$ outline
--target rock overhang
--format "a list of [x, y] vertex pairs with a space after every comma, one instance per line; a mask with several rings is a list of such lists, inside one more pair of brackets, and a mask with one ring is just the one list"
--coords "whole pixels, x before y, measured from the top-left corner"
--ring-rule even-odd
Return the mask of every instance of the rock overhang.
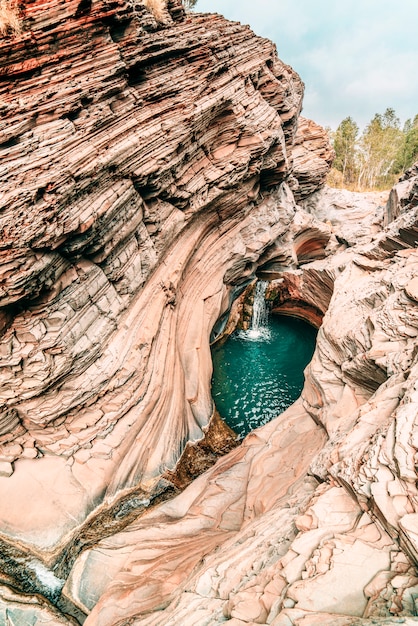
[[[357, 235], [341, 229], [335, 213], [331, 224], [301, 211], [303, 202], [313, 214], [312, 193], [322, 184], [332, 153], [319, 126], [299, 119], [304, 88], [298, 76], [276, 56], [273, 44], [218, 16], [185, 16], [177, 2], [170, 2], [164, 23], [158, 23], [143, 6], [121, 1], [51, 4], [47, 13], [40, 2], [26, 2], [26, 32], [10, 46], [4, 41], [2, 110], [6, 123], [3, 129], [2, 291], [1, 336], [4, 409], [1, 422], [4, 471], [1, 480], [12, 506], [4, 513], [3, 538], [15, 546], [15, 556], [41, 554], [50, 564], [77, 559], [76, 540], [85, 548], [101, 536], [100, 520], [143, 511], [143, 503], [161, 488], [160, 474], [175, 466], [187, 440], [200, 438], [211, 416], [209, 335], [216, 321], [230, 307], [231, 293], [259, 267], [279, 271], [293, 264], [286, 287], [300, 290], [326, 319], [300, 404], [285, 419], [287, 430], [275, 424], [252, 436], [205, 480], [224, 481], [232, 471], [234, 487], [248, 509], [232, 502], [214, 505], [222, 519], [203, 551], [228, 538], [223, 531], [240, 533], [241, 522], [254, 515], [255, 535], [282, 515], [272, 507], [287, 480], [281, 472], [277, 493], [251, 469], [247, 483], [239, 468], [253, 468], [252, 456], [259, 449], [263, 476], [275, 475], [268, 458], [269, 436], [277, 443], [275, 462], [283, 463], [280, 443], [306, 431], [312, 438], [311, 461], [304, 457], [295, 501], [301, 511], [316, 485], [302, 480], [308, 468], [319, 480], [336, 480], [382, 523], [393, 537], [400, 536], [411, 559], [415, 559], [413, 541], [407, 539], [413, 517], [413, 439], [414, 305], [411, 299], [416, 235], [414, 172], [392, 198], [385, 233], [377, 216], [361, 227], [362, 248], [352, 251]], [[238, 604], [261, 599], [245, 593], [223, 607], [229, 616], [242, 617]], [[78, 579], [83, 569], [78, 560], [66, 595], [79, 604]], [[177, 499], [169, 510], [189, 524], [186, 510]], [[113, 599], [106, 591], [91, 623]], [[394, 437], [396, 457], [383, 447], [383, 438]], [[381, 434], [395, 414], [399, 430]], [[302, 593], [292, 590], [286, 600], [303, 604]], [[266, 598], [255, 619], [266, 618]], [[98, 536], [89, 537], [89, 524], [100, 529]], [[198, 582], [194, 599], [197, 603], [203, 588]], [[277, 589], [293, 582], [281, 577]], [[334, 280], [339, 288], [331, 298]], [[348, 315], [348, 302], [356, 313]]]

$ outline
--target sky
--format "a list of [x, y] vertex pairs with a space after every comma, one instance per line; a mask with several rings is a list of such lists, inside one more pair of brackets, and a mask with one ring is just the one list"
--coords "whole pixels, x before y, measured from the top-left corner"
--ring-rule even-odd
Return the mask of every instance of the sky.
[[402, 123], [418, 114], [418, 0], [198, 0], [194, 11], [220, 13], [229, 19], [250, 25], [256, 34], [269, 38], [276, 44], [279, 58], [297, 71], [305, 84], [303, 115], [335, 130], [342, 119], [351, 116], [362, 129], [377, 113], [383, 113], [389, 107], [394, 109]]

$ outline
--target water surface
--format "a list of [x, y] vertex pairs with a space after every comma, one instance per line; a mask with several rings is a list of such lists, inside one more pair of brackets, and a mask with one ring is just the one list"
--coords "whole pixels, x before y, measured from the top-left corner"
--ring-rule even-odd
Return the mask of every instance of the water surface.
[[272, 316], [266, 326], [260, 329], [234, 333], [224, 344], [212, 347], [212, 355], [214, 371], [212, 382], [212, 394], [218, 411], [228, 424], [241, 437], [280, 414], [299, 397], [304, 381], [303, 370], [311, 359], [314, 350], [317, 331], [304, 321], [295, 318], [283, 316]]

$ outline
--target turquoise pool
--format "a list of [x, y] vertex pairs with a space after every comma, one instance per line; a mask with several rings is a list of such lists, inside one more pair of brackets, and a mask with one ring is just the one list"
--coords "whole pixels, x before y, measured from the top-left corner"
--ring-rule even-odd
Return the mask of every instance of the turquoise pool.
[[233, 333], [223, 345], [215, 345], [212, 349], [212, 357], [214, 370], [212, 382], [212, 395], [218, 410], [229, 426], [242, 438], [252, 430], [266, 423], [289, 407], [299, 397], [304, 381], [303, 370], [311, 359], [315, 345], [317, 330], [302, 320], [285, 316], [272, 316], [261, 329]]

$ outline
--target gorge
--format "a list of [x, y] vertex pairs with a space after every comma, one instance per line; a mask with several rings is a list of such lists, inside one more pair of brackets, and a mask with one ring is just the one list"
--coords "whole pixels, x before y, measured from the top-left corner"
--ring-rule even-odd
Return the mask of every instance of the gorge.
[[[153, 13], [151, 4], [125, 0], [27, 0], [22, 3], [23, 32], [0, 39], [0, 258], [0, 625], [207, 626], [214, 624], [292, 626], [416, 623], [418, 588], [417, 410], [418, 258], [418, 168], [412, 167], [386, 198], [324, 188], [333, 153], [324, 129], [301, 116], [304, 83], [279, 57], [272, 43], [218, 15], [186, 14], [179, 0], [169, 0], [161, 13]], [[238, 445], [213, 408], [210, 342], [231, 332], [242, 313], [242, 294], [257, 274], [269, 281], [267, 293], [272, 312], [301, 317], [320, 330], [300, 398], [279, 416], [250, 434]]]
[[217, 409], [227, 424], [241, 439], [251, 431], [278, 416], [300, 396], [304, 380], [303, 371], [311, 359], [315, 347], [316, 333], [314, 328], [305, 322], [289, 316], [268, 316], [268, 305], [261, 306], [259, 301], [264, 302], [263, 281], [257, 281], [251, 324], [249, 329], [235, 331], [226, 341], [212, 347], [213, 374], [212, 379], [212, 395]]

